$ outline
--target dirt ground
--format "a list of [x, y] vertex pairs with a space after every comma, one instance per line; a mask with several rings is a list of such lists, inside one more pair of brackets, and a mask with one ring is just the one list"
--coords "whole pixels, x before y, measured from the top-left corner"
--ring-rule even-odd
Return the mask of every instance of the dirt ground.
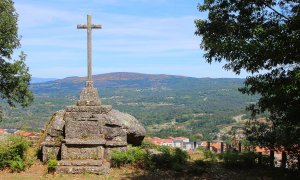
[[57, 180], [102, 180], [102, 179], [109, 180], [127, 180], [125, 179], [143, 180], [178, 179], [200, 179], [209, 180], [213, 179], [220, 180], [226, 179], [231, 180], [244, 180], [242, 179], [251, 180], [256, 180], [289, 179], [300, 179], [299, 174], [288, 174], [277, 171], [265, 169], [252, 169], [236, 170], [225, 169], [220, 166], [215, 166], [210, 170], [206, 172], [192, 175], [193, 174], [183, 174], [178, 172], [162, 170], [157, 170], [150, 172], [135, 168], [130, 166], [126, 167], [118, 168], [112, 168], [109, 174], [98, 175], [85, 173], [86, 174], [48, 174], [46, 165], [40, 163], [36, 163], [24, 172], [17, 173], [13, 173], [8, 170], [0, 171], [0, 180], [42, 180], [46, 179]]

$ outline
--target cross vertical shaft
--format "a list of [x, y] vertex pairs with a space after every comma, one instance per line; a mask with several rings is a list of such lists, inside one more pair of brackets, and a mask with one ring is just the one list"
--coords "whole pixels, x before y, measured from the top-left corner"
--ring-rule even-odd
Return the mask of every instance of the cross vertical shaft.
[[92, 19], [91, 15], [87, 15], [87, 25], [77, 25], [77, 29], [87, 29], [87, 62], [88, 66], [87, 67], [88, 72], [87, 74], [88, 76], [87, 81], [92, 81], [92, 29], [100, 29], [102, 28], [101, 25], [92, 24]]
[[91, 24], [92, 24], [91, 22], [92, 20], [90, 15], [87, 15], [87, 27], [88, 25], [87, 30], [87, 54], [88, 60], [87, 58], [88, 70], [87, 68], [88, 72], [88, 81], [92, 81], [92, 35]]

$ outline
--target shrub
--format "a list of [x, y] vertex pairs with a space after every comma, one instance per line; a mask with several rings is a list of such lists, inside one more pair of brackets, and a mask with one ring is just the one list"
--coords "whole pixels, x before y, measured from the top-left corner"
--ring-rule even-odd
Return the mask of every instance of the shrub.
[[[19, 169], [25, 170], [24, 156], [24, 152], [29, 148], [30, 143], [22, 137], [20, 136], [14, 135], [10, 135], [12, 136], [7, 136], [5, 139], [0, 142], [0, 168], [8, 167], [8, 166], [12, 168], [12, 171], [14, 167], [20, 167]], [[23, 166], [24, 164], [24, 168]]]
[[189, 156], [187, 152], [177, 148], [174, 149], [166, 146], [162, 146], [157, 149], [163, 153], [157, 155], [153, 155], [151, 158], [152, 162], [156, 168], [165, 168], [177, 170], [182, 170], [183, 168], [187, 163]]
[[227, 153], [221, 154], [220, 153], [219, 158], [223, 160], [224, 160], [224, 165], [227, 167], [238, 167], [239, 165], [239, 160], [240, 162], [239, 154], [237, 153], [225, 152]]
[[55, 159], [49, 159], [47, 163], [47, 167], [48, 173], [53, 173], [55, 170], [58, 164], [58, 161]]
[[157, 149], [159, 146], [152, 143], [150, 141], [144, 140], [141, 145], [141, 148], [144, 149]]
[[20, 156], [16, 156], [14, 160], [12, 160], [8, 161], [10, 169], [14, 172], [19, 172], [25, 170], [25, 166], [26, 167], [24, 162], [22, 158]]
[[257, 160], [258, 156], [256, 153], [252, 152], [248, 151], [250, 152], [236, 153], [228, 152], [220, 155], [219, 158], [224, 160], [224, 163], [226, 167], [232, 167], [237, 168], [235, 167], [244, 168], [249, 168], [253, 167], [257, 165]]
[[143, 162], [145, 158], [146, 154], [146, 152], [142, 149], [138, 147], [129, 147], [129, 149], [127, 151], [115, 150], [112, 151], [111, 158], [112, 166], [117, 167], [119, 167], [126, 164], [135, 164]]
[[187, 152], [182, 150], [178, 148], [176, 148], [173, 156], [173, 161], [180, 164], [186, 164], [189, 157], [188, 153]]
[[217, 160], [217, 158], [216, 154], [212, 151], [206, 149], [202, 147], [198, 147], [197, 150], [197, 151], [201, 151], [203, 153], [204, 159], [208, 160], [209, 161], [213, 161], [213, 162]]

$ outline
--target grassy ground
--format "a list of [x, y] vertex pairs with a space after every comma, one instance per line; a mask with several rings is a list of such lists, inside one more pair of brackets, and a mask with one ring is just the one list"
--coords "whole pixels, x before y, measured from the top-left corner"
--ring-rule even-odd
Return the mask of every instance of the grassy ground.
[[[237, 168], [233, 169], [224, 168], [221, 162], [216, 162], [211, 164], [210, 166], [203, 169], [199, 168], [194, 171], [183, 171], [179, 172], [167, 170], [159, 170], [147, 171], [136, 167], [130, 166], [123, 167], [119, 168], [112, 168], [109, 174], [98, 175], [92, 174], [80, 174], [76, 175], [70, 174], [47, 174], [47, 166], [40, 163], [41, 162], [35, 162], [30, 168], [23, 172], [19, 173], [12, 173], [8, 170], [0, 171], [0, 180], [25, 180], [48, 179], [54, 179], [52, 180], [61, 179], [70, 179], [74, 180], [89, 179], [87, 180], [102, 179], [112, 180], [119, 179], [140, 179], [144, 180], [175, 179], [217, 179], [224, 180], [222, 179], [234, 180], [247, 179], [252, 180], [260, 179], [258, 180], [280, 179], [300, 179], [300, 173], [295, 173], [283, 171], [279, 169], [260, 168], [242, 169]], [[190, 154], [190, 158], [189, 162], [192, 163], [196, 160], [202, 158], [202, 153], [194, 153]], [[194, 168], [192, 166], [186, 168]]]
[[0, 180], [30, 180], [49, 179], [58, 180], [62, 179], [69, 180], [67, 179], [77, 180], [86, 179], [90, 180], [103, 179], [111, 180], [120, 179], [141, 179], [145, 180], [174, 179], [221, 179], [235, 180], [244, 179], [254, 180], [259, 179], [263, 180], [276, 179], [280, 180], [283, 179], [300, 179], [299, 174], [285, 173], [281, 171], [268, 169], [225, 169], [220, 165], [216, 164], [212, 167], [206, 172], [200, 172], [200, 174], [186, 174], [183, 172], [168, 171], [164, 170], [146, 171], [132, 167], [112, 168], [110, 174], [105, 175], [83, 174], [74, 175], [72, 174], [46, 174], [46, 166], [38, 163], [32, 166], [24, 172], [18, 173], [12, 173], [8, 170], [0, 171]]

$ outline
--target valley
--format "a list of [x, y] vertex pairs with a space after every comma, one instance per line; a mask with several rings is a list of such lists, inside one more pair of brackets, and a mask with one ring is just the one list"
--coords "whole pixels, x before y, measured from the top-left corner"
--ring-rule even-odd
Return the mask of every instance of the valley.
[[[219, 79], [207, 78], [195, 78], [179, 76], [163, 75], [155, 75], [132, 73], [110, 73], [93, 76], [95, 85], [98, 90], [103, 104], [110, 105], [119, 110], [133, 115], [146, 127], [148, 136], [160, 136], [158, 137], [177, 136], [186, 136], [192, 139], [198, 139], [198, 138], [210, 140], [216, 138], [216, 135], [228, 127], [236, 126], [240, 126], [243, 118], [248, 116], [240, 116], [246, 113], [245, 108], [247, 105], [256, 101], [258, 97], [252, 96], [247, 96], [240, 93], [237, 89], [243, 86], [243, 79], [232, 79], [223, 78]], [[39, 83], [35, 83], [31, 85], [31, 89], [34, 93], [35, 97], [34, 103], [29, 107], [23, 109], [22, 107], [10, 108], [3, 103], [2, 108], [4, 111], [4, 118], [0, 125], [3, 128], [13, 128], [39, 131], [49, 119], [55, 111], [62, 109], [66, 106], [75, 104], [79, 97], [80, 91], [84, 84], [85, 78], [81, 77], [71, 77], [54, 81]]]

